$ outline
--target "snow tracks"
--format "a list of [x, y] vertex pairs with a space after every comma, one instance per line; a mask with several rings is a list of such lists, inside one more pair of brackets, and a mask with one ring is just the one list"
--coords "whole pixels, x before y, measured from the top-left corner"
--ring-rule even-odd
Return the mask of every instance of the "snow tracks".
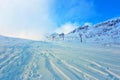
[[[112, 58], [109, 56], [107, 57], [105, 56], [107, 52], [105, 52], [105, 55], [101, 54], [99, 54], [103, 52], [98, 49], [94, 50], [94, 48], [87, 49], [89, 48], [87, 47], [75, 46], [75, 44], [70, 46], [70, 48], [68, 44], [62, 44], [42, 42], [32, 42], [29, 44], [21, 44], [5, 46], [4, 47], [0, 46], [0, 80], [120, 80], [120, 70], [119, 61], [113, 60], [110, 59]], [[118, 60], [120, 55], [119, 53], [117, 58], [116, 55], [114, 58]], [[115, 52], [111, 52], [110, 55], [112, 56], [114, 53]], [[115, 62], [113, 63], [112, 61], [113, 61]]]

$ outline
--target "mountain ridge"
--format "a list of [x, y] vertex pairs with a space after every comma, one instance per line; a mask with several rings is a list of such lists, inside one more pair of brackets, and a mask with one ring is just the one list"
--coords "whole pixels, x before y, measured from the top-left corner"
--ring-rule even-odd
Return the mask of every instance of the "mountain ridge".
[[[81, 26], [75, 29], [67, 34], [64, 35], [65, 40], [80, 40], [80, 33], [84, 42], [88, 41], [87, 42], [91, 41], [95, 42], [93, 41], [98, 41], [107, 42], [105, 41], [112, 42], [120, 42], [120, 17], [116, 17], [118, 18], [114, 18], [101, 22], [94, 25], [87, 25]], [[50, 40], [53, 40], [54, 37], [54, 40], [62, 40], [60, 36], [61, 35], [57, 33], [53, 33], [56, 35], [51, 34], [49, 37]]]

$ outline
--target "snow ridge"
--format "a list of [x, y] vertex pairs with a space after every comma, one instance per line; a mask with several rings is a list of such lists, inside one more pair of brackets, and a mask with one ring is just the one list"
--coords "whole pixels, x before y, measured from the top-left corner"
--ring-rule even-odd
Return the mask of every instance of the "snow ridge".
[[[120, 17], [112, 19], [110, 19], [106, 21], [93, 25], [89, 25], [81, 26], [72, 31], [65, 35], [64, 36], [64, 40], [79, 40], [82, 38], [82, 41], [85, 42], [99, 42], [103, 43], [101, 42], [116, 43], [120, 43]], [[56, 33], [56, 35], [52, 36], [54, 35], [50, 35], [49, 38], [50, 40], [54, 40], [58, 41], [59, 40], [63, 40], [60, 36], [61, 35]]]

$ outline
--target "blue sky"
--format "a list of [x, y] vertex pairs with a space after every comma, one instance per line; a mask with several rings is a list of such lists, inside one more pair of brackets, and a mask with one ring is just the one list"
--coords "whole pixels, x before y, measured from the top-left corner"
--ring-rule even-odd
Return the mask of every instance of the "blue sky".
[[10, 36], [15, 37], [25, 38], [30, 39], [39, 40], [44, 38], [44, 35], [48, 34], [52, 32], [68, 32], [73, 29], [76, 28], [76, 25], [83, 25], [86, 23], [90, 23], [94, 24], [111, 18], [118, 17], [120, 16], [120, 0], [79, 0], [0, 0], [0, 35]]
[[55, 17], [55, 22], [57, 19], [58, 24], [60, 24], [60, 25], [64, 23], [69, 22], [69, 21], [73, 23], [76, 22], [80, 24], [84, 24], [86, 22], [90, 22], [94, 24], [98, 22], [106, 20], [111, 18], [118, 17], [120, 16], [120, 0], [60, 0], [58, 3], [58, 0], [55, 3], [53, 13], [54, 13], [52, 17]]

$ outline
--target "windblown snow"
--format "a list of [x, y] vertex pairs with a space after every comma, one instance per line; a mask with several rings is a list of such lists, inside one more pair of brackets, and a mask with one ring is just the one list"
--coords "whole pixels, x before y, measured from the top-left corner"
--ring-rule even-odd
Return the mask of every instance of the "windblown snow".
[[107, 46], [99, 44], [93, 43], [95, 44], [90, 44], [80, 43], [80, 41], [61, 41], [55, 42], [57, 41], [50, 42], [34, 41], [18, 39], [5, 37], [4, 36], [0, 36], [0, 80], [120, 80], [120, 46], [117, 46], [113, 45]]

